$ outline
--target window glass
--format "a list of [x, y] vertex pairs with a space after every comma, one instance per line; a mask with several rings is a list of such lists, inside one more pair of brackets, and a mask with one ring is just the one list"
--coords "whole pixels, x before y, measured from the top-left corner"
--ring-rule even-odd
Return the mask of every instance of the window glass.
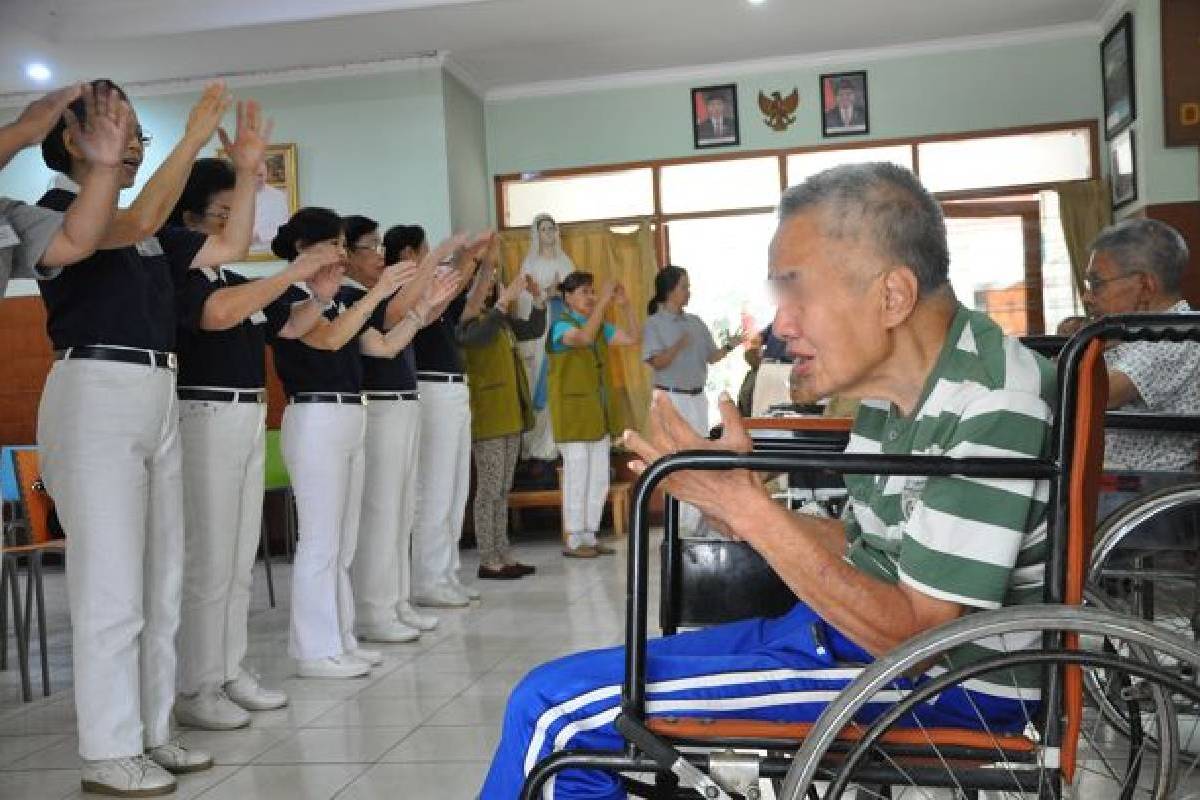
[[505, 201], [505, 227], [527, 227], [538, 213], [548, 213], [561, 223], [578, 221], [649, 216], [654, 213], [652, 172], [650, 168], [637, 169], [569, 176], [508, 181], [503, 186]]
[[937, 192], [1011, 186], [1085, 179], [1091, 179], [1090, 134], [1086, 129], [1069, 130], [924, 143], [918, 145], [919, 171], [923, 183], [930, 191]]
[[689, 213], [719, 210], [772, 207], [778, 204], [780, 193], [779, 160], [775, 157], [762, 157], [666, 166], [662, 168], [660, 186], [662, 209], [665, 214]]
[[871, 162], [890, 162], [912, 170], [912, 147], [906, 144], [901, 145], [830, 150], [791, 154], [787, 158], [787, 179], [789, 185], [797, 185], [812, 175], [837, 165]]
[[1021, 216], [999, 217], [948, 217], [946, 223], [950, 256], [950, 279], [958, 300], [965, 305], [987, 314], [1010, 335], [1028, 334], [1029, 294], [1026, 278], [1023, 221]]

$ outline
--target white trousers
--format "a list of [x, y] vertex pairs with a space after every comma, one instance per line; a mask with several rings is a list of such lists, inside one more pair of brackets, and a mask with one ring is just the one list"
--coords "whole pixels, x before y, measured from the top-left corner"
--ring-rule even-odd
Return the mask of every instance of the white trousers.
[[328, 403], [290, 404], [284, 412], [281, 430], [282, 452], [290, 475], [297, 508], [299, 536], [292, 573], [292, 595], [290, 655], [303, 661], [334, 657], [357, 647], [354, 631], [354, 601], [349, 573], [356, 547], [363, 490], [365, 413], [363, 406]]
[[596, 533], [599, 528], [610, 485], [610, 438], [606, 436], [599, 440], [587, 442], [563, 442], [558, 445], [563, 457], [562, 489], [563, 501], [562, 511], [565, 531], [569, 534]]
[[418, 462], [417, 495], [417, 513], [412, 542], [412, 583], [414, 593], [419, 593], [445, 582], [458, 567], [458, 548], [470, 485], [471, 421], [468, 390], [466, 384], [420, 381], [421, 431]]
[[397, 603], [409, 600], [411, 570], [410, 547], [416, 508], [416, 483], [421, 414], [419, 400], [388, 401], [371, 401], [368, 406], [365, 451], [365, 473], [357, 550], [351, 571], [351, 579], [356, 605], [356, 615], [360, 625], [381, 625], [397, 620]]
[[[690, 395], [667, 391], [668, 396], [680, 414], [700, 436], [707, 438], [709, 431], [709, 423], [707, 399], [704, 393]], [[701, 515], [694, 505], [680, 502], [679, 519], [679, 533], [685, 536], [695, 533], [701, 523]]]
[[212, 689], [237, 678], [247, 647], [247, 628], [253, 567], [261, 534], [264, 474], [265, 408], [264, 404], [181, 400], [180, 405], [180, 435], [182, 447], [185, 551], [179, 648], [179, 691], [185, 694]]
[[168, 742], [176, 676], [175, 637], [179, 623], [181, 578], [184, 546], [177, 402], [174, 373], [153, 367], [111, 362], [78, 360], [54, 362], [39, 406], [38, 433], [41, 471], [65, 530], [68, 595], [72, 626], [74, 682], [80, 757], [89, 760], [129, 757]]

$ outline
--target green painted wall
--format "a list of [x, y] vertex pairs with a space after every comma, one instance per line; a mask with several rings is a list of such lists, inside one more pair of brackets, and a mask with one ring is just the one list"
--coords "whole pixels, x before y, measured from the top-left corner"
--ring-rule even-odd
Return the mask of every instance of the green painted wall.
[[[1097, 43], [1090, 35], [1070, 39], [959, 52], [924, 54], [752, 75], [731, 75], [727, 82], [712, 80], [585, 92], [567, 95], [489, 101], [487, 105], [489, 168], [493, 175], [533, 170], [694, 155], [689, 90], [692, 86], [736, 81], [739, 94], [742, 149], [783, 148], [835, 142], [821, 137], [818, 80], [820, 73], [868, 69], [871, 134], [867, 137], [848, 137], [843, 141], [910, 136], [1082, 119], [1098, 119], [1102, 105]], [[757, 107], [758, 90], [789, 92], [793, 86], [801, 91], [801, 106], [795, 126], [779, 134], [765, 126]]]
[[447, 160], [451, 222], [456, 231], [477, 231], [490, 226], [489, 197], [490, 193], [487, 166], [486, 122], [483, 101], [447, 71], [443, 76]]

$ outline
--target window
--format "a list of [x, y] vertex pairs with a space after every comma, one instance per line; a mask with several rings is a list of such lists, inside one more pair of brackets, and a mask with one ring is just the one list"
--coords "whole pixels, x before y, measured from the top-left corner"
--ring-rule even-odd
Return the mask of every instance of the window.
[[528, 227], [538, 213], [550, 213], [559, 222], [576, 222], [588, 220], [617, 219], [652, 215], [654, 211], [652, 169], [637, 169], [599, 172], [570, 176], [514, 180], [504, 184], [504, 207], [503, 224], [507, 227]]
[[780, 192], [779, 166], [777, 157], [734, 159], [665, 166], [661, 170], [661, 205], [664, 214], [675, 214], [713, 211], [730, 209], [771, 208], [778, 204]]
[[964, 190], [1043, 184], [1092, 178], [1091, 130], [1083, 128], [1066, 130], [921, 143], [917, 144], [920, 176], [925, 186], [934, 193]]
[[812, 175], [837, 165], [877, 161], [890, 162], [912, 170], [912, 145], [905, 144], [892, 146], [828, 150], [790, 154], [787, 158], [787, 185], [797, 185]]

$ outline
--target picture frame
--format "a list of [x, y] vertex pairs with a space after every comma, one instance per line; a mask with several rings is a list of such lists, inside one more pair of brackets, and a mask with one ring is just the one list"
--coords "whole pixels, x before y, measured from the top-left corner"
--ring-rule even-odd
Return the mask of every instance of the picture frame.
[[1135, 130], [1128, 127], [1109, 142], [1109, 158], [1112, 204], [1115, 211], [1135, 201], [1138, 197], [1137, 184]]
[[696, 149], [735, 146], [740, 144], [740, 122], [738, 109], [736, 84], [729, 84], [691, 88], [692, 125], [694, 136], [694, 145]]
[[837, 73], [822, 74], [818, 80], [821, 100], [822, 136], [826, 138], [870, 134], [867, 71], [853, 71]]
[[[285, 223], [299, 207], [297, 145], [293, 143], [276, 143], [268, 146], [258, 177], [256, 195], [255, 222], [247, 262], [279, 260], [271, 251], [270, 244], [280, 226]], [[220, 158], [228, 157], [223, 148], [217, 151]]]
[[1100, 46], [1104, 105], [1105, 140], [1112, 140], [1129, 126], [1136, 118], [1136, 101], [1134, 71], [1133, 19], [1131, 13], [1125, 13], [1104, 38]]

